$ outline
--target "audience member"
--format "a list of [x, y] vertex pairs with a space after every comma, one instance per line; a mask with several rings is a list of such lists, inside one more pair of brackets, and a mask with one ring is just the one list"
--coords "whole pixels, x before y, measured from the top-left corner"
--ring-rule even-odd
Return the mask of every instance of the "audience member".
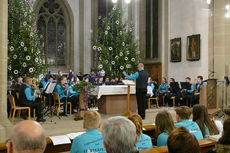
[[168, 135], [175, 129], [173, 120], [171, 114], [166, 111], [162, 111], [158, 113], [155, 120], [156, 129], [157, 137], [157, 145], [158, 147], [162, 146], [166, 146], [167, 144]]
[[219, 134], [219, 132], [214, 122], [212, 121], [211, 120], [208, 115], [207, 108], [203, 105], [199, 104], [195, 104], [197, 105], [194, 105], [193, 110], [193, 121], [197, 123], [199, 126], [201, 131], [204, 138], [208, 138], [209, 135], [215, 135]]
[[226, 106], [224, 109], [225, 119], [229, 119], [230, 117], [230, 105]]
[[86, 129], [86, 133], [83, 134], [77, 137], [73, 140], [73, 142], [70, 153], [87, 153], [88, 151], [98, 153], [106, 153], [106, 151], [103, 145], [103, 140], [101, 132], [98, 131], [101, 125], [101, 117], [99, 113], [95, 111], [86, 111], [83, 118], [83, 128]]
[[188, 132], [183, 126], [172, 131], [168, 138], [167, 142], [168, 148], [168, 152], [171, 153], [200, 153], [200, 147], [198, 142], [195, 137]]
[[131, 121], [124, 117], [118, 116], [114, 117], [112, 117], [103, 123], [102, 129], [103, 141], [107, 153], [138, 153], [138, 152], [135, 146], [137, 141], [136, 127], [135, 126]]
[[140, 150], [152, 148], [153, 145], [152, 144], [151, 138], [147, 135], [142, 133], [142, 127], [143, 129], [142, 123], [142, 119], [140, 115], [136, 114], [133, 114], [127, 118], [132, 121], [136, 127], [136, 132], [138, 137], [136, 146], [138, 150]]
[[180, 107], [179, 107], [175, 109], [176, 113], [176, 118], [178, 123], [175, 124], [176, 127], [184, 127], [193, 135], [197, 138], [197, 140], [203, 139], [203, 136], [201, 131], [197, 123], [190, 120], [189, 120], [191, 113], [190, 109], [188, 109], [190, 108], [186, 106], [182, 106]]
[[211, 150], [208, 152], [206, 153], [229, 153], [230, 151], [230, 118], [226, 119], [224, 122], [222, 136], [219, 140], [215, 146], [216, 147], [212, 150]]
[[16, 125], [14, 127], [12, 131], [11, 135], [7, 144], [7, 152], [10, 153], [43, 153], [46, 147], [46, 138], [44, 134], [44, 131], [41, 125], [38, 123], [34, 121], [29, 120], [26, 120], [22, 121]]

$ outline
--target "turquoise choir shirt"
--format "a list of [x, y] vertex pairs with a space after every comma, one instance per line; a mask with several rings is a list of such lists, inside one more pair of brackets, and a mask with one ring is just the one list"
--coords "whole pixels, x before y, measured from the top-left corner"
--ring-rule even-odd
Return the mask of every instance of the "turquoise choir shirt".
[[191, 89], [186, 91], [188, 93], [193, 93], [194, 87], [193, 83], [192, 85], [191, 83]]
[[166, 83], [162, 83], [160, 86], [160, 92], [166, 92], [166, 88], [167, 84]]
[[138, 139], [136, 145], [137, 149], [140, 150], [149, 149], [153, 147], [151, 139], [148, 135], [143, 134], [139, 136], [138, 135]]
[[62, 88], [58, 83], [55, 88], [55, 91], [59, 94], [60, 100], [65, 97], [66, 97], [65, 93], [66, 91], [67, 90], [63, 89]]
[[[137, 79], [139, 76], [139, 72], [138, 72], [134, 73], [134, 74], [130, 76], [126, 73], [127, 74], [124, 74], [127, 79], [132, 80]], [[141, 69], [140, 71], [141, 71], [145, 69]]]
[[[196, 89], [198, 94], [200, 94], [200, 92], [198, 92], [198, 90], [200, 87], [201, 83], [197, 83], [197, 85]], [[204, 81], [202, 85], [206, 85], [206, 82], [205, 84]]]
[[26, 96], [27, 100], [31, 101], [35, 100], [35, 96], [31, 94], [33, 94], [33, 93], [30, 85], [29, 85], [25, 83], [25, 84], [27, 87], [24, 92]]
[[99, 153], [106, 153], [106, 151], [103, 144], [103, 140], [101, 132], [95, 129], [90, 129], [92, 130], [89, 130], [85, 133], [75, 138], [73, 141], [70, 153], [88, 153], [88, 149], [90, 152]]
[[150, 86], [152, 90], [153, 91], [155, 87], [156, 86], [152, 83], [148, 84], [148, 86]]
[[168, 134], [165, 132], [161, 133], [157, 138], [157, 146], [159, 147], [168, 145], [167, 144]]
[[206, 124], [204, 124], [205, 130], [205, 134], [204, 138], [208, 138], [208, 137], [210, 134], [208, 127], [207, 128]]
[[182, 120], [184, 121], [175, 124], [175, 127], [185, 127], [191, 134], [195, 136], [197, 140], [203, 139], [203, 136], [201, 131], [197, 123], [189, 120]]

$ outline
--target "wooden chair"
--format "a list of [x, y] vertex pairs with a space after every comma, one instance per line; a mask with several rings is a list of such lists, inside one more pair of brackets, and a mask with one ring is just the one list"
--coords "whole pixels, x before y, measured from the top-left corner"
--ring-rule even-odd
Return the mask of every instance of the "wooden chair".
[[[9, 94], [8, 96], [11, 106], [11, 108], [9, 118], [13, 124], [14, 120], [15, 114], [17, 110], [19, 111], [23, 110], [27, 110], [28, 112], [28, 116], [30, 121], [30, 116], [31, 110], [30, 112], [30, 107], [19, 107], [15, 105], [15, 101], [13, 96]], [[18, 114], [19, 116], [20, 118], [20, 113]]]
[[[64, 103], [60, 101], [60, 98], [58, 93], [57, 92], [53, 92], [53, 97], [54, 103], [52, 113], [53, 114], [55, 110], [57, 104], [58, 108], [57, 109], [57, 116], [59, 116], [60, 109], [61, 105], [65, 104]], [[70, 116], [72, 113], [72, 109], [71, 102], [68, 102], [66, 103], [70, 105]]]
[[158, 97], [152, 97], [148, 98], [148, 109], [150, 109], [151, 105], [151, 100], [155, 100], [156, 102], [156, 107], [159, 108], [158, 99]]
[[175, 103], [176, 97], [174, 96], [170, 98], [173, 100], [173, 107], [175, 107]]

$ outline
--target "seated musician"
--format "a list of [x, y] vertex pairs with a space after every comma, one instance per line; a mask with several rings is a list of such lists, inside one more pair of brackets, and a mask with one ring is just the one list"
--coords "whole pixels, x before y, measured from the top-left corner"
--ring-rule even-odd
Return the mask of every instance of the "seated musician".
[[114, 80], [116, 79], [111, 79], [110, 84], [111, 85], [117, 85], [116, 81]]
[[98, 85], [104, 85], [103, 77], [100, 77], [98, 83]]
[[201, 131], [197, 123], [193, 121], [189, 120], [190, 116], [191, 116], [191, 112], [189, 107], [185, 106], [181, 106], [175, 109], [176, 113], [177, 124], [176, 122], [175, 127], [185, 127], [191, 134], [195, 136], [197, 140], [203, 139], [203, 136]]
[[53, 97], [52, 93], [46, 93], [47, 90], [49, 86], [53, 83], [57, 82], [57, 81], [53, 79], [55, 78], [51, 75], [49, 75], [48, 81], [43, 84], [45, 85], [43, 89], [44, 89], [43, 92], [43, 96], [45, 96], [48, 100], [48, 110], [52, 111], [50, 110], [53, 108], [51, 108], [53, 104]]
[[[165, 95], [165, 102], [167, 102], [169, 104], [169, 102], [172, 101], [171, 97], [175, 96], [176, 98], [176, 103], [178, 101], [180, 94], [179, 96], [180, 89], [179, 88], [177, 89], [171, 85], [173, 84], [171, 83], [175, 83], [175, 79], [174, 78], [170, 78], [170, 85], [168, 89], [168, 94]], [[170, 103], [171, 106], [173, 104], [171, 103]]]
[[55, 88], [55, 93], [56, 91], [59, 95], [60, 101], [64, 103], [64, 114], [61, 115], [67, 115], [66, 101], [67, 102], [71, 102], [72, 106], [72, 110], [77, 107], [78, 97], [77, 95], [74, 95], [70, 97], [67, 92], [68, 92], [68, 88], [67, 81], [66, 77], [60, 76], [62, 77], [59, 77], [58, 81]]
[[15, 103], [18, 107], [20, 104], [17, 94], [18, 93], [20, 88], [23, 83], [23, 79], [24, 78], [20, 77], [16, 80], [18, 81], [12, 85], [12, 93], [10, 93], [14, 96], [15, 102]]
[[206, 85], [207, 84], [203, 82], [203, 77], [201, 76], [197, 76], [196, 91], [193, 96], [192, 105], [199, 104], [200, 92], [200, 88], [202, 85]]
[[183, 105], [185, 105], [186, 101], [190, 102], [188, 104], [189, 107], [192, 101], [192, 97], [194, 89], [194, 86], [191, 82], [191, 78], [190, 77], [186, 77], [185, 80], [186, 82], [190, 84], [190, 89], [183, 89], [182, 91]]
[[105, 85], [110, 85], [110, 81], [108, 77], [106, 77], [104, 84]]
[[162, 106], [163, 104], [163, 96], [164, 96], [168, 93], [168, 89], [167, 80], [164, 76], [162, 79], [162, 82], [159, 88], [159, 106]]
[[37, 93], [33, 93], [32, 89], [31, 88], [32, 82], [32, 78], [26, 77], [25, 79], [24, 77], [24, 82], [21, 86], [19, 90], [19, 99], [21, 106], [28, 107], [32, 108], [31, 109], [31, 112], [35, 109], [37, 117], [37, 119], [36, 121], [40, 122], [44, 122], [45, 120], [44, 118], [43, 120], [42, 107], [41, 100], [38, 95]]

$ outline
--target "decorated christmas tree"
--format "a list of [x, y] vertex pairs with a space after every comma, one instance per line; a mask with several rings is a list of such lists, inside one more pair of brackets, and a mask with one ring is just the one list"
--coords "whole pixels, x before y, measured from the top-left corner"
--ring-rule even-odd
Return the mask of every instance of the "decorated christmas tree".
[[36, 77], [44, 71], [46, 66], [45, 64], [44, 51], [44, 47], [43, 36], [38, 34], [36, 27], [36, 23], [35, 14], [33, 11], [32, 4], [30, 0], [9, 0], [8, 21], [8, 80], [15, 79], [21, 76]]
[[140, 53], [138, 45], [134, 37], [134, 30], [133, 25], [122, 22], [122, 18], [120, 9], [115, 6], [108, 15], [108, 16], [103, 18], [99, 16], [99, 22], [98, 20], [99, 27], [97, 30], [97, 39], [92, 41], [93, 43], [93, 49], [95, 52], [98, 63], [97, 67], [101, 71], [102, 75], [104, 72], [106, 77], [119, 77], [123, 76], [121, 72], [125, 71], [129, 73], [135, 72], [137, 69], [137, 65], [140, 60]]

